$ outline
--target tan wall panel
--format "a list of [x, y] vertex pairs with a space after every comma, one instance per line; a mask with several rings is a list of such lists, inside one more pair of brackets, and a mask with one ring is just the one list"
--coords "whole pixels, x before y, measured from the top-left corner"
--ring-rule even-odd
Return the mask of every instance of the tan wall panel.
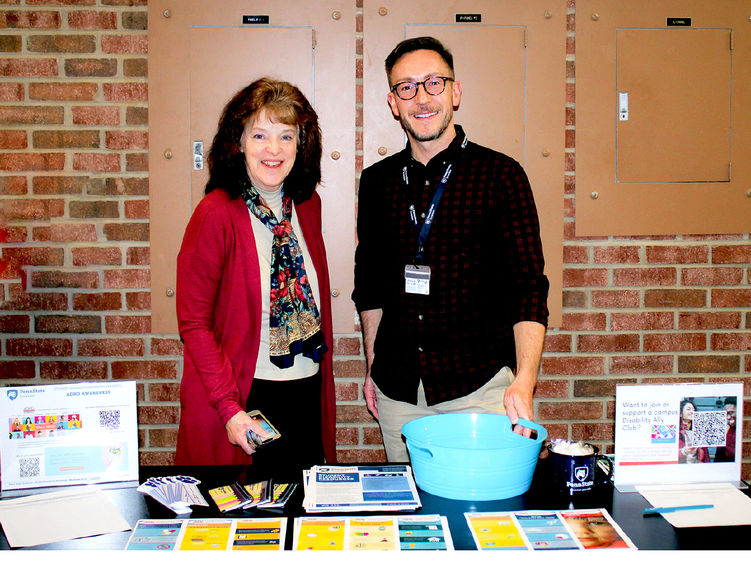
[[[315, 3], [315, 10], [307, 0], [268, 1], [216, 0], [209, 4], [202, 0], [183, 0], [177, 3], [164, 0], [149, 1], [149, 142], [151, 215], [152, 331], [156, 333], [177, 333], [174, 297], [176, 257], [188, 219], [203, 192], [206, 171], [193, 171], [192, 144], [194, 135], [213, 128], [203, 147], [207, 152], [219, 117], [218, 112], [235, 91], [259, 75], [270, 74], [297, 84], [312, 102], [320, 118], [323, 135], [322, 185], [318, 188], [323, 201], [323, 219], [332, 286], [335, 333], [352, 333], [356, 316], [350, 297], [353, 285], [355, 189], [355, 69], [354, 6], [350, 0], [327, 0]], [[269, 24], [242, 25], [242, 15], [269, 15]], [[191, 92], [200, 99], [191, 100]]]
[[[747, 3], [733, 0], [707, 2], [696, 0], [654, 2], [647, 0], [636, 0], [626, 3], [597, 0], [578, 0], [577, 6], [576, 85], [577, 137], [576, 170], [576, 235], [584, 236], [688, 234], [742, 233], [750, 231], [751, 224], [751, 160], [745, 156], [751, 153], [751, 106], [746, 102], [751, 84], [751, 31]], [[680, 56], [681, 66], [708, 78], [683, 83], [684, 96], [693, 100], [706, 100], [680, 123], [663, 120], [661, 131], [654, 138], [683, 139], [656, 160], [666, 163], [663, 169], [655, 161], [641, 169], [660, 181], [643, 181], [637, 175], [623, 180], [617, 171], [623, 167], [639, 171], [638, 153], [617, 155], [616, 143], [618, 123], [617, 40], [623, 31], [632, 29], [657, 30], [672, 34], [693, 34], [671, 36], [675, 42], [686, 37], [698, 38], [702, 30], [710, 30], [698, 51], [687, 44], [671, 56]], [[707, 178], [701, 181], [684, 177], [668, 182], [664, 178], [675, 175], [670, 163], [682, 161], [681, 143], [691, 143], [692, 158], [703, 161], [690, 173]], [[639, 60], [633, 64], [652, 70], [663, 61], [646, 45], [639, 47], [632, 45], [630, 49]], [[732, 35], [730, 91], [725, 73], [728, 59], [720, 38], [729, 31]], [[691, 27], [678, 30], [667, 26], [667, 18], [691, 18]], [[731, 154], [729, 181], [726, 166], [718, 164], [720, 151]], [[729, 119], [730, 140], [723, 138], [722, 128], [728, 128], [728, 111], [726, 99], [730, 100]], [[667, 151], [663, 141], [652, 146], [655, 152]], [[663, 85], [672, 69], [666, 69], [659, 79]], [[658, 103], [662, 91], [654, 91]], [[644, 92], [651, 86], [643, 85]]]
[[[551, 312], [550, 326], [560, 326], [562, 302], [563, 207], [565, 115], [565, 61], [566, 3], [562, 0], [455, 2], [443, 5], [426, 0], [407, 2], [373, 2], [364, 0], [364, 162], [366, 166], [405, 147], [405, 137], [399, 123], [392, 116], [386, 102], [388, 87], [383, 66], [384, 59], [397, 43], [405, 38], [428, 34], [441, 39], [454, 54], [456, 75], [463, 85], [462, 103], [456, 114], [456, 122], [464, 127], [470, 139], [510, 155], [523, 165], [530, 179], [539, 213], [546, 264], [546, 272], [551, 282], [549, 304]], [[456, 23], [456, 14], [481, 14], [480, 23]]]

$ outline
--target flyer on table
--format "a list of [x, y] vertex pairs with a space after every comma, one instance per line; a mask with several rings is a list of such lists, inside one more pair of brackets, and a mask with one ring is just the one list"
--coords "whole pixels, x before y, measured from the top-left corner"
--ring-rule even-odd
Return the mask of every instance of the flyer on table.
[[743, 385], [739, 383], [722, 383], [716, 384], [642, 385], [618, 385], [616, 389], [615, 446], [615, 472], [614, 479], [616, 486], [701, 482], [736, 482], [740, 480], [742, 448]]
[[113, 382], [92, 382], [52, 385], [7, 387], [0, 391], [0, 421], [7, 425], [7, 431], [0, 435], [2, 490], [24, 489], [37, 487], [138, 480], [138, 440], [137, 435], [136, 384], [133, 380]]

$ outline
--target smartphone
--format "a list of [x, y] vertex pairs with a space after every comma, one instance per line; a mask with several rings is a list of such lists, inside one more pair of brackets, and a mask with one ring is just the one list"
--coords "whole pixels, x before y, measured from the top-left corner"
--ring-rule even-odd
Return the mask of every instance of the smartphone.
[[246, 434], [249, 442], [255, 447], [260, 447], [278, 439], [281, 435], [262, 413], [258, 410], [254, 410], [246, 413], [270, 435], [265, 438], [260, 437], [259, 435], [251, 430], [248, 430]]

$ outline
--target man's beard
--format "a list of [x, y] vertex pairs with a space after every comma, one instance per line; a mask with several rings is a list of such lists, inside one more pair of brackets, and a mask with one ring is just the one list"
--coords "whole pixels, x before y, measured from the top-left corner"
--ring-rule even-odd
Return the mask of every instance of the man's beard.
[[450, 112], [444, 113], [444, 119], [435, 133], [429, 134], [421, 134], [417, 133], [406, 118], [401, 118], [400, 120], [403, 127], [411, 137], [420, 142], [429, 142], [438, 139], [447, 129], [451, 122], [452, 116]]

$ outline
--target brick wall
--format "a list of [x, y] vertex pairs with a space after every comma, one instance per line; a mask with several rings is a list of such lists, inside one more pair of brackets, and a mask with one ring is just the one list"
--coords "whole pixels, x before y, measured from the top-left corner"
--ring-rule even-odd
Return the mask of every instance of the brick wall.
[[[4, 223], [0, 283], [0, 384], [33, 384], [91, 379], [134, 379], [138, 381], [141, 458], [145, 464], [169, 463], [174, 455], [182, 351], [176, 335], [150, 335], [150, 315], [146, 0], [0, 0], [0, 201]], [[585, 438], [612, 451], [615, 384], [620, 383], [744, 381], [746, 395], [751, 394], [751, 243], [748, 235], [584, 238], [575, 237], [575, 0], [569, 0], [567, 78], [563, 327], [549, 330], [536, 397], [536, 417], [554, 437]], [[337, 381], [339, 453], [343, 461], [384, 460], [377, 426], [367, 413], [360, 393], [365, 364], [358, 334], [336, 335], [335, 366]], [[362, 162], [362, 0], [353, 0], [358, 7], [357, 36], [358, 115], [357, 126], [358, 171]], [[751, 477], [751, 408], [745, 407], [744, 477]]]

